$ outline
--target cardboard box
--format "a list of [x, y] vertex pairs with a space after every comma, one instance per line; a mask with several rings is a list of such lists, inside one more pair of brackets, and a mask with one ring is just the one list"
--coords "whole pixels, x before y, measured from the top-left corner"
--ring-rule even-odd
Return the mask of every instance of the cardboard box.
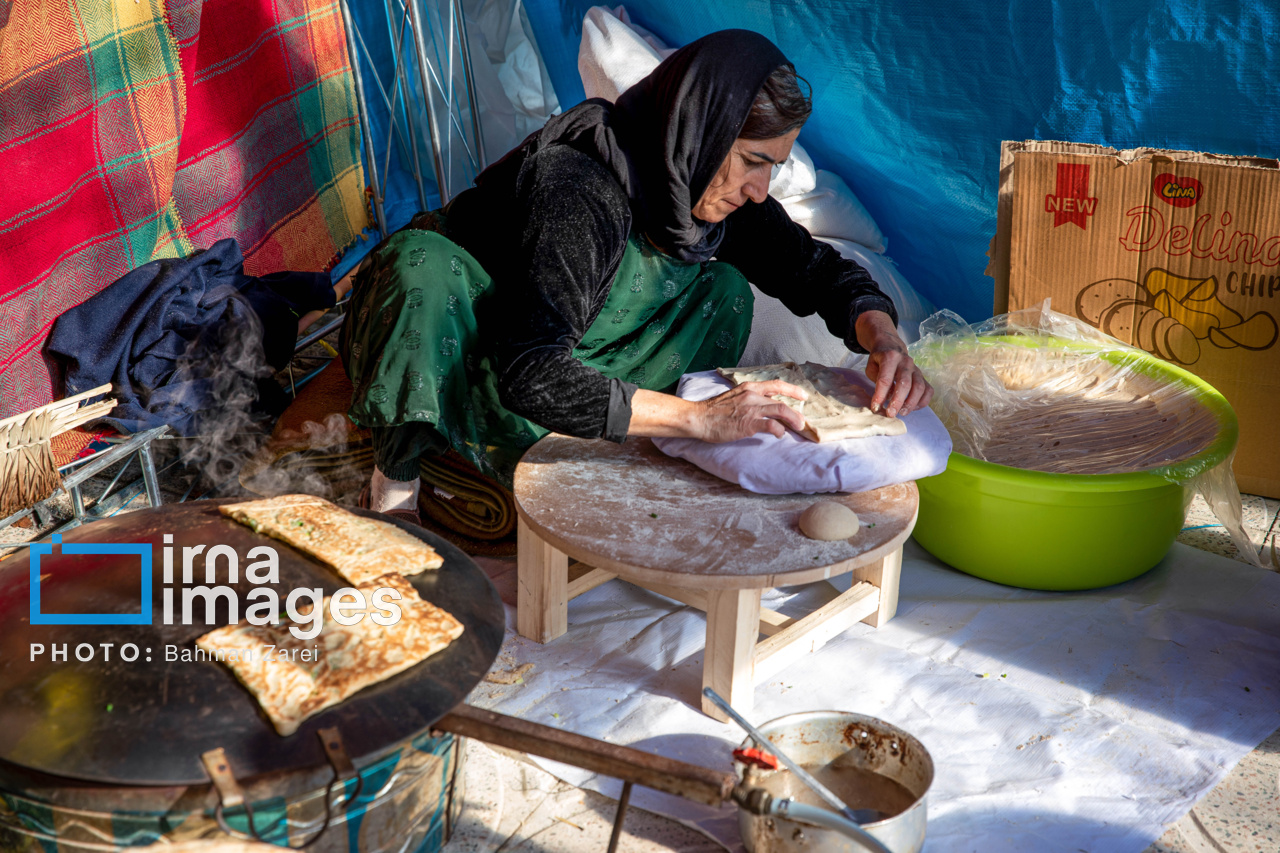
[[1120, 151], [1091, 145], [1031, 141], [1003, 143], [997, 232], [988, 272], [996, 281], [995, 313], [1024, 308], [1051, 297], [1054, 310], [1077, 316], [1117, 338], [1188, 368], [1218, 389], [1232, 404], [1240, 421], [1240, 441], [1233, 467], [1242, 491], [1280, 498], [1280, 163], [1274, 160], [1148, 149]]

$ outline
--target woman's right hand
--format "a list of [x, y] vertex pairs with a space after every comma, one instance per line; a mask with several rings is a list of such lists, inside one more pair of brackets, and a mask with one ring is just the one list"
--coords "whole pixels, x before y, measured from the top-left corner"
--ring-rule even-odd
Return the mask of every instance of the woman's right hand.
[[802, 400], [807, 399], [807, 393], [795, 385], [779, 380], [758, 382], [746, 382], [719, 395], [698, 403], [694, 423], [695, 437], [711, 443], [729, 442], [764, 432], [781, 438], [788, 428], [798, 432], [805, 426], [803, 416], [795, 410], [770, 398], [775, 394]]
[[787, 428], [799, 431], [804, 423], [801, 415], [782, 403], [770, 399], [770, 395], [782, 395], [804, 400], [808, 396], [801, 388], [779, 380], [761, 382], [746, 382], [710, 399], [698, 402], [688, 401], [672, 395], [641, 389], [636, 391], [632, 401], [632, 415], [629, 435], [660, 437], [691, 437], [714, 443], [728, 442], [765, 432], [781, 438]]

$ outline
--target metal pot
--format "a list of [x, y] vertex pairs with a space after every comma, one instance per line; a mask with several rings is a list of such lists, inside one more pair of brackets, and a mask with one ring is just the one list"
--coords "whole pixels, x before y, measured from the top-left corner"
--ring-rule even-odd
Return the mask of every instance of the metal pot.
[[[933, 760], [921, 742], [900, 728], [870, 716], [835, 711], [815, 711], [784, 716], [759, 726], [761, 733], [806, 769], [831, 765], [857, 768], [886, 777], [902, 786], [914, 799], [907, 809], [887, 818], [862, 824], [862, 828], [895, 853], [918, 853], [924, 843], [927, 817], [926, 795], [934, 776]], [[865, 849], [860, 843], [836, 831], [781, 817], [757, 815], [739, 807], [739, 827], [742, 840], [749, 853], [862, 853]], [[735, 762], [735, 770], [744, 786], [778, 789], [791, 777], [786, 770], [762, 770]], [[754, 745], [750, 739], [743, 742], [744, 749]]]

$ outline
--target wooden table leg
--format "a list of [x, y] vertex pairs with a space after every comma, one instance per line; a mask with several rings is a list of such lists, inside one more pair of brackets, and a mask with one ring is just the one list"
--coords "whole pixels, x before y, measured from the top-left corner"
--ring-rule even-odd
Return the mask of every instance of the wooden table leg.
[[879, 605], [878, 610], [861, 621], [878, 628], [896, 614], [899, 595], [899, 581], [904, 550], [900, 548], [876, 563], [853, 571], [852, 574], [854, 582], [867, 581], [880, 589]]
[[567, 632], [568, 572], [568, 557], [542, 540], [520, 518], [518, 522], [517, 545], [517, 565], [518, 585], [517, 608], [517, 629], [519, 634], [540, 643], [548, 642]]
[[[707, 593], [707, 627], [702, 686], [712, 688], [744, 715], [750, 712], [753, 704], [755, 647], [759, 633], [759, 617], [762, 590], [758, 589], [716, 590]], [[726, 723], [729, 718], [702, 696], [701, 700], [703, 712]]]

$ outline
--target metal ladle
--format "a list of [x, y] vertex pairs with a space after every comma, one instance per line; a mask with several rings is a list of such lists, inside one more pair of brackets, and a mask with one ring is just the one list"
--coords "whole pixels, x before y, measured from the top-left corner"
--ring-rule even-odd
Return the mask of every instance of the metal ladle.
[[856, 813], [841, 799], [783, 752], [756, 728], [733, 709], [731, 705], [710, 687], [705, 687], [702, 693], [722, 710], [754, 740], [758, 746], [774, 755], [782, 764], [842, 817], [841, 823], [847, 822], [849, 826], [831, 826], [859, 840], [863, 845], [877, 853], [893, 853], [878, 840], [862, 829]]

